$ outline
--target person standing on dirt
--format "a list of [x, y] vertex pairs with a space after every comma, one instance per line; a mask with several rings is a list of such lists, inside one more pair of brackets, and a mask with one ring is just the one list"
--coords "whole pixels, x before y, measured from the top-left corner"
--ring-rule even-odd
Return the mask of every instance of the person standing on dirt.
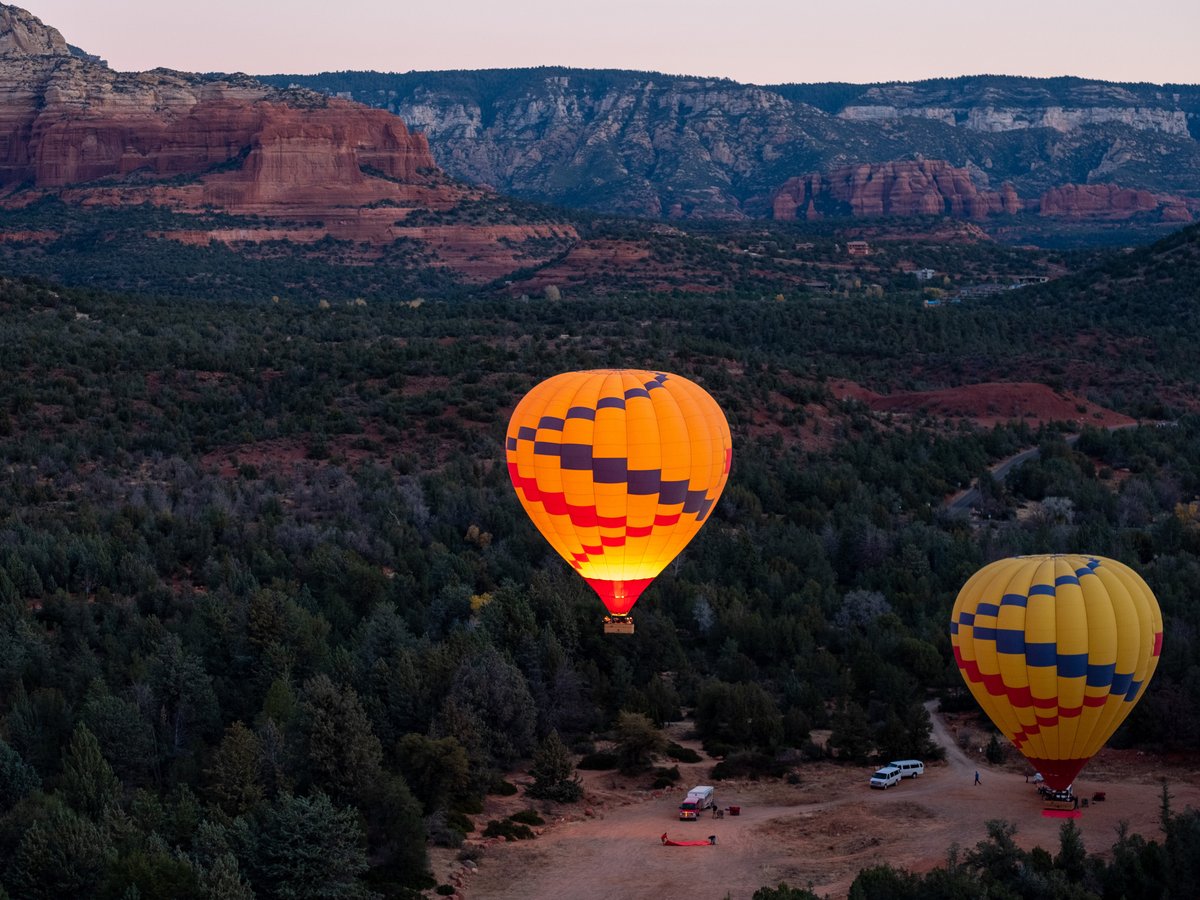
[[974, 776], [974, 785], [979, 786], [981, 782], [980, 776], [978, 771], [976, 769]]

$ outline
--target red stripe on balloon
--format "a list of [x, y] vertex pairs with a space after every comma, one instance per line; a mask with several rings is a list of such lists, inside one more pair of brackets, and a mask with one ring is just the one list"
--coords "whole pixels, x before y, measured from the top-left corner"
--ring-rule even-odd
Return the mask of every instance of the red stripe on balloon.
[[[564, 493], [543, 491], [539, 488], [536, 478], [526, 478], [520, 475], [516, 463], [509, 462], [508, 469], [512, 483], [523, 495], [528, 502], [540, 504], [549, 515], [567, 515], [573, 526], [581, 528], [595, 527], [616, 528], [628, 528], [628, 519], [624, 516], [599, 516], [595, 507], [579, 506], [568, 504]], [[656, 515], [653, 526], [673, 526], [680, 520], [680, 513], [669, 515]], [[647, 536], [651, 533], [652, 525], [628, 529], [627, 536]]]
[[1000, 674], [985, 674], [981, 673], [981, 678], [985, 687], [992, 696], [1000, 696], [1007, 693], [1003, 678]]
[[645, 537], [651, 535], [654, 525], [649, 525], [647, 526], [629, 526], [626, 531], [626, 536], [630, 538]]
[[1033, 703], [1032, 695], [1028, 686], [1024, 686], [1015, 688], [1011, 687], [1005, 689], [1014, 706], [1019, 707], [1030, 707]]
[[1015, 707], [1028, 707], [1033, 705], [1033, 700], [1028, 686], [1010, 687], [1005, 684], [1001, 675], [986, 675], [982, 673], [976, 661], [964, 658], [959, 647], [955, 646], [953, 649], [956, 663], [970, 681], [975, 683], [984, 685], [991, 696], [1007, 696]]
[[1163, 635], [1161, 631], [1155, 633], [1153, 650], [1152, 655], [1158, 657], [1161, 651]]
[[1107, 695], [1103, 695], [1099, 696], [1086, 696], [1082, 704], [1086, 707], [1102, 707], [1106, 705], [1107, 701]]
[[1060, 718], [1073, 718], [1078, 717], [1082, 714], [1083, 706], [1067, 708], [1060, 708], [1058, 714]]

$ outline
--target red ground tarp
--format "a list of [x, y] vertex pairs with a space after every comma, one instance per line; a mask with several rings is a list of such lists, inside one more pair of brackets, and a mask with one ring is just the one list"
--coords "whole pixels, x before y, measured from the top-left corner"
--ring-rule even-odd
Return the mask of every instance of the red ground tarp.
[[717, 842], [715, 836], [711, 836], [705, 840], [695, 840], [675, 841], [668, 838], [667, 833], [662, 833], [661, 838], [662, 844], [666, 846], [706, 846], [713, 845]]

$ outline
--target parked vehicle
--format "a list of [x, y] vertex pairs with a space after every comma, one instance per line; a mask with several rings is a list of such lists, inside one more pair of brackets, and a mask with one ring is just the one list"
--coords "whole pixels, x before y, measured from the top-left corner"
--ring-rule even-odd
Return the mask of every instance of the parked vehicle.
[[701, 812], [715, 806], [715, 792], [713, 786], [696, 786], [689, 791], [684, 801], [679, 808], [679, 820], [694, 820], [699, 818]]
[[892, 764], [879, 768], [870, 778], [870, 787], [884, 789], [899, 783], [901, 779], [901, 770]]
[[922, 761], [914, 759], [905, 759], [888, 762], [888, 766], [893, 766], [899, 769], [903, 778], [914, 778], [920, 775], [924, 774], [924, 765]]

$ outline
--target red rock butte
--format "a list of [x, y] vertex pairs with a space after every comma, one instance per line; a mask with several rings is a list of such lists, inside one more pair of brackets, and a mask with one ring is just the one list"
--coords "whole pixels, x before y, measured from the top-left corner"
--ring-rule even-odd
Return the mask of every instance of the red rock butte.
[[789, 179], [774, 194], [772, 208], [775, 220], [820, 219], [821, 208], [840, 207], [856, 217], [946, 215], [980, 220], [997, 215], [1037, 212], [1042, 216], [1078, 220], [1120, 220], [1140, 214], [1153, 215], [1167, 222], [1189, 222], [1193, 216], [1185, 199], [1139, 190], [1125, 189], [1113, 184], [1064, 185], [1050, 189], [1039, 197], [1023, 199], [1008, 181], [992, 189], [982, 171], [954, 166], [943, 160], [917, 160], [854, 165]]
[[[0, 5], [0, 202], [17, 207], [51, 194], [82, 205], [136, 205], [148, 202], [180, 212], [220, 211], [272, 219], [261, 229], [239, 229], [237, 241], [292, 239], [309, 243], [326, 235], [380, 245], [400, 237], [433, 238], [435, 254], [453, 268], [458, 261], [484, 278], [516, 268], [514, 252], [471, 226], [444, 226], [417, 232], [402, 225], [412, 210], [444, 211], [486, 192], [451, 182], [437, 167], [424, 136], [409, 131], [400, 119], [385, 111], [299, 89], [280, 90], [244, 76], [201, 76], [160, 69], [142, 73], [116, 73], [99, 60], [75, 55], [60, 33], [19, 8]], [[536, 227], [510, 226], [506, 238], [518, 240], [575, 236], [574, 228], [565, 224]], [[228, 233], [197, 232], [194, 241], [230, 240]], [[481, 244], [496, 250], [496, 259], [480, 259]], [[279, 219], [298, 225], [281, 229]]]

